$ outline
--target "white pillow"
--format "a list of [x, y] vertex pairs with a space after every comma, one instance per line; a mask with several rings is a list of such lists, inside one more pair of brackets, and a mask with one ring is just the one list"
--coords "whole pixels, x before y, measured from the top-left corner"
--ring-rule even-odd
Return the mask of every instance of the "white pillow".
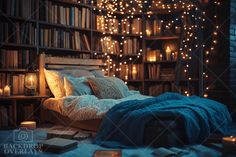
[[47, 83], [51, 91], [55, 98], [60, 98], [65, 96], [64, 83], [62, 74], [60, 72], [53, 70], [48, 70], [44, 69], [44, 71]]
[[67, 76], [65, 77], [64, 78], [64, 87], [66, 96], [74, 96], [87, 95], [91, 95], [93, 94], [91, 89], [88, 83], [87, 78], [88, 77], [77, 77]]

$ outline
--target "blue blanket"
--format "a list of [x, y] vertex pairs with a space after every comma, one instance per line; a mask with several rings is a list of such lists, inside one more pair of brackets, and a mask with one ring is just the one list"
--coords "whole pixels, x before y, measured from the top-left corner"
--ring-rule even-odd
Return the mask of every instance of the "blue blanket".
[[188, 97], [175, 93], [166, 93], [156, 97], [150, 98], [143, 100], [135, 100], [123, 102], [115, 106], [107, 113], [95, 138], [94, 143], [108, 147], [121, 147], [119, 148], [142, 146], [143, 144], [143, 140], [145, 125], [149, 122], [154, 119], [161, 119], [166, 118], [176, 120], [176, 119], [180, 120], [184, 128], [184, 133], [187, 139], [186, 139], [189, 144], [198, 143], [202, 142], [206, 138], [212, 133], [218, 133], [223, 134], [227, 129], [227, 127], [232, 121], [231, 117], [228, 111], [227, 107], [220, 103], [209, 99], [202, 98], [195, 96]]

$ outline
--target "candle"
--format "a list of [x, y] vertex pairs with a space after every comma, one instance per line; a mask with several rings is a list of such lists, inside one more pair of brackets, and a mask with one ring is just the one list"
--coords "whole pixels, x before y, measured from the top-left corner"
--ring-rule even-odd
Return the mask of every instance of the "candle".
[[137, 75], [137, 73], [136, 66], [133, 66], [132, 71], [132, 79], [136, 79]]
[[125, 79], [126, 80], [128, 80], [128, 76], [126, 74]]
[[0, 96], [3, 96], [3, 89], [0, 88]]
[[3, 95], [6, 96], [10, 96], [11, 94], [10, 86], [6, 85], [3, 90]]
[[146, 34], [147, 36], [151, 36], [151, 31], [147, 29], [146, 30]]
[[171, 58], [171, 50], [169, 46], [167, 46], [166, 51], [166, 59], [169, 61]]
[[164, 60], [163, 59], [163, 55], [161, 53], [160, 55], [160, 61]]
[[222, 139], [223, 149], [224, 153], [235, 153], [236, 151], [236, 137], [231, 136], [229, 137], [223, 137]]
[[30, 86], [33, 87], [33, 78], [34, 77], [30, 76]]
[[21, 128], [34, 129], [36, 128], [36, 122], [34, 121], [25, 121], [21, 122], [20, 126]]

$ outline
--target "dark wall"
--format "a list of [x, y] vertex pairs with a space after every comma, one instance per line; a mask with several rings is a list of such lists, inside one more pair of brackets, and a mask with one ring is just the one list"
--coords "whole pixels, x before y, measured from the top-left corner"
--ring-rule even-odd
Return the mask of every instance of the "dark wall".
[[[230, 11], [231, 16], [230, 19], [230, 67], [231, 65], [230, 72], [230, 86], [232, 91], [231, 96], [232, 99], [231, 100], [232, 107], [236, 108], [236, 0], [231, 0]], [[235, 111], [236, 113], [236, 110]]]

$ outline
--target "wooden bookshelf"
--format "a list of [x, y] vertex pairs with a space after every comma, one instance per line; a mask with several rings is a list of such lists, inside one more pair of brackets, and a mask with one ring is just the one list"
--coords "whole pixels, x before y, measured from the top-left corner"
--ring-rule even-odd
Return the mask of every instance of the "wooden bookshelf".
[[[153, 43], [148, 46], [153, 47], [159, 43], [172, 41], [176, 42], [178, 46], [180, 45], [181, 35], [174, 32], [167, 34], [156, 34], [146, 35], [146, 24], [148, 20], [153, 19], [147, 17], [150, 15], [154, 17], [170, 16], [183, 13], [184, 9], [183, 8], [179, 8], [173, 11], [168, 10], [161, 10], [155, 9], [148, 13], [144, 12], [140, 13], [136, 13], [132, 16], [135, 18], [129, 21], [131, 25], [134, 23], [134, 19], [141, 19], [141, 24], [139, 25], [138, 32], [132, 32], [131, 26], [128, 32], [123, 32], [122, 27], [118, 26], [119, 27], [117, 32], [111, 33], [106, 30], [99, 30], [97, 27], [97, 17], [107, 13], [107, 9], [102, 9], [102, 13], [98, 11], [101, 9], [96, 6], [89, 4], [78, 3], [74, 1], [64, 0], [31, 0], [35, 5], [39, 12], [32, 17], [16, 16], [11, 15], [4, 12], [0, 12], [0, 18], [8, 22], [12, 21], [22, 23], [32, 23], [35, 27], [36, 31], [35, 40], [35, 45], [22, 44], [16, 43], [7, 43], [3, 41], [0, 41], [1, 49], [14, 49], [18, 50], [25, 49], [34, 51], [35, 55], [36, 56], [41, 53], [56, 55], [72, 55], [83, 58], [85, 56], [91, 58], [96, 58], [100, 56], [110, 55], [117, 65], [123, 60], [127, 60], [127, 64], [139, 64], [142, 68], [141, 74], [143, 78], [124, 80], [130, 84], [140, 84], [142, 93], [149, 94], [147, 91], [148, 85], [152, 84], [167, 82], [157, 78], [158, 79], [148, 78], [147, 69], [148, 65], [160, 65], [162, 68], [171, 66], [175, 73], [179, 73], [177, 67], [184, 61], [180, 60], [170, 61], [165, 60], [161, 61], [150, 62], [146, 60], [148, 44]], [[41, 45], [42, 35], [40, 31], [42, 29], [54, 29], [71, 33], [78, 32], [86, 35], [90, 49], [78, 49], [59, 47]], [[124, 54], [124, 46], [119, 46], [118, 50], [122, 50], [122, 52], [113, 53], [106, 51], [102, 52], [102, 48], [96, 49], [98, 43], [94, 40], [99, 40], [105, 36], [110, 36], [111, 38], [119, 43], [127, 39], [137, 39], [137, 43], [136, 50], [141, 49], [143, 50], [141, 54], [137, 52], [133, 52], [133, 50], [127, 49], [127, 53]], [[71, 20], [71, 17], [67, 15], [68, 9], [71, 16], [76, 16], [76, 10], [79, 11], [78, 14], [86, 14], [85, 21], [84, 23], [88, 23], [87, 27], [76, 26], [75, 21]], [[116, 19], [122, 24], [121, 20], [130, 14], [117, 11], [114, 14], [116, 15]], [[198, 82], [198, 80], [190, 80], [182, 81], [185, 79], [176, 77], [174, 83], [176, 84], [180, 84], [180, 82]], [[57, 17], [58, 12], [52, 13], [56, 7], [59, 11], [60, 6], [63, 11]], [[18, 72], [25, 72], [27, 69], [22, 69], [20, 68]], [[42, 5], [47, 5], [48, 9], [43, 8]], [[6, 72], [6, 69], [2, 69], [0, 72]], [[86, 9], [86, 13], [82, 13], [84, 8]], [[132, 42], [132, 49], [136, 49]], [[47, 38], [50, 33], [45, 33]], [[14, 68], [11, 72], [17, 72]], [[68, 17], [63, 18], [64, 14]], [[115, 73], [119, 75], [119, 72]], [[128, 59], [132, 58], [131, 61]]]

